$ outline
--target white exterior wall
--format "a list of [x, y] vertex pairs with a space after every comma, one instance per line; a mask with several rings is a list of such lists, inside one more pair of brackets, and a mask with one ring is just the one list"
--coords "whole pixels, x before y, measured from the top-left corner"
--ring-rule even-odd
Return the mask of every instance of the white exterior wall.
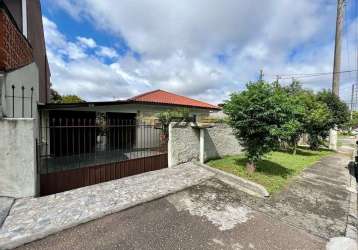
[[24, 88], [24, 118], [31, 118], [31, 89], [33, 86], [33, 97], [32, 108], [33, 114], [32, 118], [37, 119], [38, 114], [37, 109], [37, 104], [39, 100], [39, 77], [37, 65], [33, 63], [26, 66], [16, 70], [6, 73], [4, 79], [1, 101], [3, 113], [5, 117], [13, 117], [13, 110], [12, 95], [13, 97], [12, 85], [16, 86], [15, 87], [14, 112], [14, 118], [22, 118], [22, 85]]
[[136, 135], [136, 139], [135, 148], [150, 148], [159, 147], [160, 145], [160, 138], [161, 130], [157, 129], [152, 126], [138, 126], [137, 128]]
[[[156, 117], [159, 112], [170, 110], [177, 109], [179, 108], [176, 106], [152, 105], [136, 104], [122, 104], [118, 105], [111, 105], [90, 107], [72, 108], [63, 108], [62, 110], [84, 111], [107, 112], [129, 113], [136, 114], [139, 124], [148, 124], [152, 125]], [[160, 136], [161, 130], [138, 125], [136, 133], [136, 139], [135, 148], [152, 147], [160, 147]], [[189, 108], [189, 115], [191, 116], [196, 115], [197, 117], [204, 116], [209, 116], [210, 110], [205, 109]]]
[[0, 196], [5, 196], [18, 198], [32, 196], [36, 196], [36, 161], [35, 138], [35, 120], [30, 118], [20, 119], [11, 119], [8, 118], [0, 120]]

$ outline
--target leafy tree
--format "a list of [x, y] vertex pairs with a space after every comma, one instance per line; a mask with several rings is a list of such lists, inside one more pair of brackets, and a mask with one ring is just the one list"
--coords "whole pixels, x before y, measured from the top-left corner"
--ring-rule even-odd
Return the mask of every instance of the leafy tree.
[[334, 123], [332, 121], [332, 114], [330, 110], [326, 104], [318, 100], [317, 96], [315, 96], [312, 92], [306, 91], [300, 95], [305, 105], [305, 117], [304, 126], [305, 130], [309, 137], [309, 145], [312, 150], [317, 150], [323, 143], [329, 134], [329, 130], [334, 127]]
[[350, 112], [348, 106], [343, 102], [334, 94], [330, 91], [326, 90], [324, 90], [318, 93], [317, 94], [317, 99], [318, 101], [326, 104], [331, 114], [331, 119], [332, 127], [333, 129], [336, 125], [338, 128], [343, 128], [345, 124], [349, 123], [350, 117]]
[[178, 121], [188, 121], [189, 119], [189, 110], [185, 108], [182, 109], [170, 110], [160, 112], [157, 116], [159, 121], [161, 125], [161, 128], [166, 139], [168, 137], [169, 131], [169, 126], [171, 122]]
[[78, 96], [76, 95], [66, 95], [62, 96], [62, 103], [79, 103], [86, 102]]
[[51, 88], [50, 91], [50, 102], [53, 103], [58, 103], [56, 104], [65, 103], [77, 103], [86, 102], [78, 96], [74, 95], [65, 95], [61, 96], [57, 91]]
[[353, 111], [355, 112], [352, 112], [352, 120], [351, 118], [348, 124], [349, 127], [354, 128], [358, 127], [358, 113], [357, 111]]
[[296, 153], [298, 142], [300, 138], [304, 132], [304, 119], [305, 109], [304, 104], [299, 95], [302, 93], [302, 88], [298, 82], [294, 81], [291, 85], [286, 87], [282, 87], [277, 83], [273, 86], [275, 86], [275, 95], [277, 99], [277, 103], [280, 107], [281, 119], [281, 125], [274, 129], [274, 133], [279, 137], [281, 141], [288, 144], [292, 149], [293, 154], [297, 154]]
[[230, 99], [224, 103], [224, 111], [229, 117], [229, 123], [233, 129], [235, 135], [242, 145], [243, 146], [249, 161], [246, 166], [248, 171], [251, 172], [255, 171], [257, 161], [261, 159], [263, 155], [271, 151], [277, 147], [279, 142], [277, 133], [277, 130], [280, 125], [280, 120], [282, 115], [281, 108], [279, 104], [279, 96], [275, 95], [275, 90], [273, 86], [262, 81], [247, 84], [247, 89], [240, 93], [235, 93], [231, 94]]
[[62, 102], [62, 98], [60, 94], [55, 90], [51, 88], [50, 91], [50, 102], [53, 103], [60, 103]]

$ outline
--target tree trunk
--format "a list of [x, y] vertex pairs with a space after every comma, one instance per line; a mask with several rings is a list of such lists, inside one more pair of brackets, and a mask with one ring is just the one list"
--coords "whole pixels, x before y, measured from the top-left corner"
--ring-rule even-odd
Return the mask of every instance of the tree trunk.
[[297, 149], [297, 143], [294, 143], [293, 148], [293, 155], [296, 155]]
[[256, 164], [253, 162], [247, 162], [246, 164], [246, 168], [247, 172], [251, 174], [255, 172], [256, 170]]

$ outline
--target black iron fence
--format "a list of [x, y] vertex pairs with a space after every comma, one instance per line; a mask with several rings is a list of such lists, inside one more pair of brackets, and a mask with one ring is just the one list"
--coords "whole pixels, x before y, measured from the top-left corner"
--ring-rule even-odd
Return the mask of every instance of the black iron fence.
[[139, 122], [134, 119], [129, 120], [113, 119], [100, 119], [95, 116], [92, 118], [53, 118], [46, 121], [44, 126], [40, 127], [40, 138], [38, 144], [38, 160], [40, 173], [44, 174], [81, 168], [109, 164], [163, 154], [167, 152], [167, 139], [158, 123], [151, 123]]
[[[14, 117], [19, 117], [23, 118], [28, 117], [33, 117], [34, 95], [34, 87], [27, 88], [24, 86], [20, 86], [22, 87], [17, 89], [15, 85], [11, 85], [11, 95], [7, 95], [6, 98], [9, 98], [11, 101], [11, 117], [16, 118]], [[14, 111], [17, 110], [17, 112]]]

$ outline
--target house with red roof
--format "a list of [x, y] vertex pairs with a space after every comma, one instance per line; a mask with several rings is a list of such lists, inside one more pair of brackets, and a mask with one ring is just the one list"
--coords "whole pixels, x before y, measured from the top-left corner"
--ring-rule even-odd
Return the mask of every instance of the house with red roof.
[[168, 150], [169, 129], [167, 123], [163, 124], [158, 121], [158, 112], [186, 108], [193, 120], [199, 120], [221, 110], [217, 106], [187, 97], [161, 90], [154, 90], [123, 100], [99, 102], [88, 102], [59, 104], [51, 103], [39, 106], [41, 114], [41, 120], [40, 137], [38, 145], [38, 167], [40, 174], [40, 195], [46, 195], [92, 184], [168, 167]]
[[[84, 112], [85, 112], [94, 119], [95, 113], [104, 113], [109, 118], [123, 120], [133, 120], [147, 122], [152, 122], [157, 119], [157, 114], [163, 111], [183, 109], [184, 108], [188, 110], [191, 117], [196, 120], [206, 117], [213, 113], [219, 112], [222, 109], [218, 106], [173, 93], [159, 89], [135, 96], [125, 100], [98, 102], [68, 103], [64, 104], [47, 104], [40, 107], [43, 112], [48, 112], [50, 119], [60, 117], [67, 117], [76, 119], [78, 116], [83, 117]], [[82, 110], [82, 113], [77, 113]]]

